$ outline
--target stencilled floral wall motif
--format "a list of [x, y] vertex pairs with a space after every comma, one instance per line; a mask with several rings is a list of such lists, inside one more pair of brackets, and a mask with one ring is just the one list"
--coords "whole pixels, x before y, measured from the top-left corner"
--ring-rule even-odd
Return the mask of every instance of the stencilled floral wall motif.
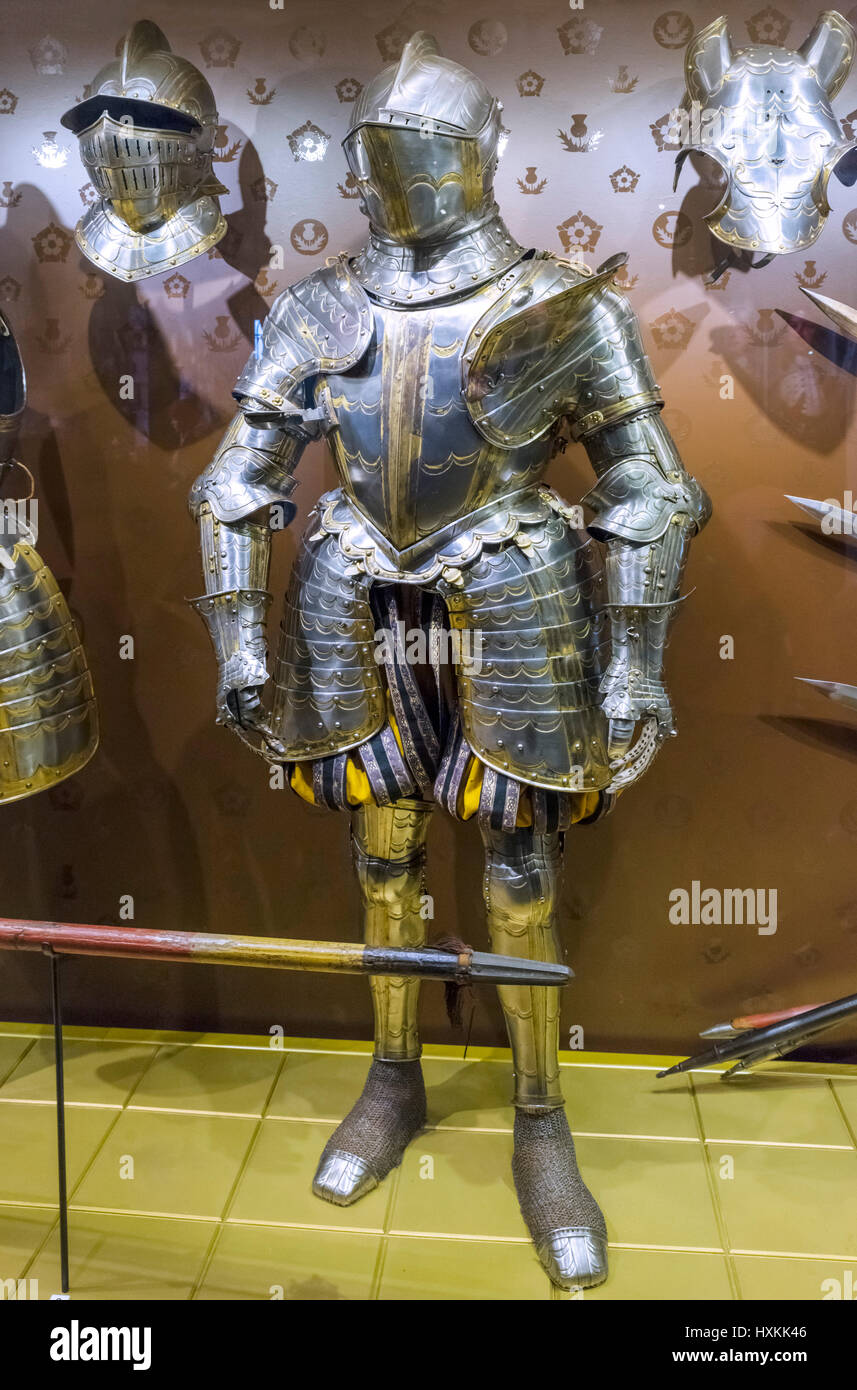
[[[508, 138], [495, 184], [504, 215], [517, 239], [594, 267], [621, 250], [630, 255], [617, 280], [636, 308], [682, 452], [715, 501], [715, 518], [694, 561], [694, 635], [677, 626], [670, 667], [683, 738], [630, 805], [569, 850], [569, 902], [575, 901], [574, 998], [563, 1007], [587, 1028], [587, 1046], [673, 1049], [716, 994], [779, 1003], [779, 986], [805, 968], [818, 998], [836, 995], [844, 948], [854, 949], [853, 919], [845, 912], [857, 826], [838, 749], [807, 725], [799, 741], [785, 727], [808, 713], [791, 681], [798, 651], [811, 669], [816, 627], [820, 658], [830, 658], [830, 632], [852, 631], [857, 592], [810, 539], [774, 537], [772, 521], [792, 518], [782, 493], [822, 496], [853, 484], [854, 379], [786, 328], [778, 311], [804, 313], [800, 285], [852, 300], [857, 191], [831, 182], [832, 216], [817, 246], [747, 275], [734, 268], [708, 286], [714, 256], [701, 218], [718, 200], [716, 173], [702, 160], [673, 192], [685, 44], [720, 11], [702, 0], [667, 9], [664, 0], [446, 0], [411, 4], [322, 0], [308, 12], [278, 0], [169, 7], [81, 0], [72, 8], [37, 0], [6, 15], [0, 66], [0, 299], [13, 321], [28, 371], [30, 400], [21, 451], [37, 477], [45, 552], [81, 618], [102, 708], [102, 752], [66, 792], [3, 811], [4, 844], [16, 871], [3, 874], [3, 914], [116, 922], [120, 894], [134, 895], [136, 924], [345, 938], [357, 922], [346, 850], [329, 825], [254, 774], [237, 743], [211, 728], [211, 658], [186, 603], [201, 584], [184, 498], [231, 416], [231, 388], [275, 296], [336, 253], [357, 251], [366, 227], [340, 145], [353, 101], [417, 28], [435, 31], [444, 53], [472, 67], [501, 99]], [[64, 159], [59, 114], [77, 101], [133, 21], [145, 15], [164, 27], [174, 48], [202, 68], [215, 93], [220, 121], [213, 154], [229, 231], [213, 251], [142, 285], [120, 284], [81, 257], [72, 230], [93, 195], [74, 147]], [[327, 1028], [355, 1037], [366, 1023], [363, 993], [328, 977], [307, 977], [299, 993], [261, 972], [160, 981], [157, 997], [122, 964], [102, 962], [69, 976], [71, 1008], [91, 1020], [242, 1029], [281, 1021], [291, 1035]], [[788, 912], [766, 966], [739, 933], [679, 938], [664, 927], [667, 891], [697, 877], [777, 885]], [[439, 817], [435, 927], [470, 939], [479, 920], [477, 848], [447, 839]], [[790, 1], [736, 3], [725, 6], [736, 43], [800, 43], [816, 15]], [[301, 464], [297, 523], [280, 545], [274, 583], [283, 584], [307, 510], [334, 473], [317, 446]], [[0, 980], [0, 1015], [37, 1017], [43, 1001], [31, 962], [12, 959]], [[591, 483], [580, 450], [568, 444], [553, 462], [555, 485], [575, 502]], [[838, 97], [845, 139], [857, 130], [857, 74]], [[441, 1002], [426, 991], [427, 1036], [448, 1041]], [[817, 834], [824, 838], [829, 882], [808, 886]], [[473, 1040], [503, 1041], [489, 1005], [477, 1014]], [[721, 635], [735, 637], [735, 661], [718, 659]], [[118, 654], [131, 635], [134, 659]]]

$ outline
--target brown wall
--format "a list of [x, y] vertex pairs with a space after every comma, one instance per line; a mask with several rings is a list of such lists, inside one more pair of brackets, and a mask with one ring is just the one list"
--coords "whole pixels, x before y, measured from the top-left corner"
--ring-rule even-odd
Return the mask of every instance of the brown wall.
[[[689, 581], [696, 589], [676, 630], [668, 662], [681, 733], [604, 825], [571, 833], [562, 922], [577, 980], [565, 997], [564, 1028], [583, 1023], [587, 1047], [683, 1050], [700, 1029], [740, 1009], [816, 1001], [857, 987], [857, 894], [852, 873], [857, 832], [857, 718], [795, 682], [796, 673], [857, 682], [853, 633], [857, 569], [840, 544], [823, 543], [782, 495], [837, 496], [854, 486], [853, 375], [830, 364], [770, 310], [819, 318], [797, 289], [800, 276], [824, 275], [823, 292], [854, 301], [855, 191], [832, 184], [833, 215], [817, 246], [707, 291], [701, 279], [712, 258], [698, 215], [714, 198], [687, 167], [679, 194], [672, 194], [673, 153], [658, 150], [650, 128], [682, 94], [682, 14], [703, 25], [720, 9], [690, 0], [661, 26], [662, 1], [587, 0], [582, 15], [558, 0], [349, 5], [333, 0], [273, 12], [266, 4], [54, 3], [6, 3], [0, 86], [18, 97], [14, 112], [0, 115], [0, 180], [19, 202], [0, 213], [0, 289], [27, 363], [31, 396], [21, 452], [38, 477], [42, 551], [66, 586], [84, 628], [104, 723], [100, 753], [86, 771], [56, 790], [2, 810], [2, 911], [10, 916], [115, 922], [121, 894], [134, 894], [137, 925], [352, 938], [358, 927], [344, 821], [268, 788], [264, 766], [213, 724], [214, 666], [203, 629], [184, 601], [200, 590], [195, 536], [184, 500], [231, 412], [229, 391], [272, 295], [340, 249], [357, 249], [365, 228], [355, 202], [339, 195], [346, 172], [339, 145], [350, 112], [335, 84], [373, 75], [396, 29], [433, 28], [447, 54], [471, 65], [502, 98], [511, 138], [499, 174], [499, 201], [519, 239], [563, 253], [558, 226], [582, 213], [601, 229], [589, 263], [629, 250], [632, 292], [685, 461], [712, 494], [716, 515], [694, 550]], [[227, 129], [220, 175], [231, 229], [222, 254], [184, 266], [185, 297], [169, 298], [162, 278], [135, 289], [95, 274], [66, 237], [82, 212], [83, 171], [74, 147], [63, 169], [40, 168], [31, 152], [47, 128], [72, 147], [57, 118], [82, 92], [129, 23], [145, 14], [165, 27], [175, 49], [202, 65], [220, 56], [206, 37], [223, 28], [228, 66], [206, 66]], [[114, 1024], [368, 1036], [370, 1009], [362, 980], [80, 960], [67, 968], [71, 1019]], [[479, 835], [438, 815], [431, 848], [437, 926], [481, 943]], [[762, 937], [751, 927], [670, 926], [668, 892], [691, 885], [778, 890], [778, 932]], [[0, 963], [0, 1018], [45, 1017], [46, 964], [35, 958], [5, 956]], [[334, 476], [318, 449], [302, 464], [298, 527], [280, 542], [276, 583], [282, 587], [307, 507]], [[586, 457], [576, 448], [555, 462], [551, 481], [573, 501], [588, 487]], [[286, 136], [310, 120], [332, 138], [322, 162], [295, 161]], [[571, 17], [604, 29], [593, 53], [564, 53], [557, 30]], [[661, 245], [652, 230], [660, 216], [683, 208], [694, 234], [685, 246]], [[29, 52], [48, 35], [68, 48], [64, 72], [39, 74]], [[475, 1018], [474, 1040], [502, 1039], [497, 1002], [486, 993]], [[293, 250], [290, 231], [309, 222], [325, 225], [328, 243], [313, 255]], [[581, 112], [598, 148], [568, 152], [558, 136]], [[426, 1033], [451, 1040], [437, 988], [425, 991]], [[732, 3], [729, 17], [738, 43], [762, 5]], [[286, 245], [285, 265], [253, 287], [270, 242]], [[792, 2], [783, 19], [797, 45], [812, 17]], [[633, 191], [614, 192], [609, 175], [627, 165], [638, 178]], [[118, 401], [119, 372], [135, 374], [137, 402]], [[529, 69], [544, 81], [539, 95], [521, 95], [516, 80]], [[841, 117], [857, 106], [857, 74], [836, 101]], [[263, 175], [277, 185], [267, 205], [253, 195]], [[134, 635], [135, 660], [119, 660], [121, 635]], [[735, 377], [734, 400], [719, 399], [722, 374]], [[734, 637], [734, 660], [719, 658], [723, 634]], [[623, 64], [633, 90], [609, 88]], [[273, 100], [253, 105], [260, 76]], [[57, 245], [39, 234], [52, 223], [61, 229]]]

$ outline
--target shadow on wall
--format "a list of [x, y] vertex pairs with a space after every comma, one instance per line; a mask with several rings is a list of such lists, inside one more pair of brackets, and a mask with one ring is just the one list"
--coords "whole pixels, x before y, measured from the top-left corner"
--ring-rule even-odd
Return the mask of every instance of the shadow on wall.
[[252, 349], [255, 322], [265, 320], [270, 305], [256, 287], [255, 282], [261, 271], [269, 266], [272, 247], [266, 229], [268, 208], [263, 167], [257, 149], [251, 141], [245, 139], [239, 163], [238, 179], [242, 197], [242, 207], [227, 217], [228, 230], [217, 248], [220, 255], [231, 267], [246, 277], [249, 283], [241, 287], [228, 297], [227, 304], [235, 322]]
[[718, 328], [711, 333], [711, 351], [722, 360], [752, 401], [759, 416], [763, 416], [788, 440], [796, 440], [810, 452], [828, 456], [844, 443], [853, 409], [855, 393], [853, 378], [839, 370], [835, 364], [802, 343], [788, 325], [788, 316], [777, 307], [747, 311], [743, 322]]
[[[106, 399], [128, 424], [164, 452], [191, 445], [226, 423], [226, 415], [198, 394], [181, 375], [180, 357], [192, 362], [195, 349], [190, 331], [176, 324], [168, 347], [147, 305], [139, 300], [137, 284], [126, 284], [111, 276], [105, 277], [105, 292], [93, 305], [89, 326], [89, 349], [93, 367]], [[120, 378], [127, 376], [133, 380], [133, 395], [127, 400], [119, 388]]]

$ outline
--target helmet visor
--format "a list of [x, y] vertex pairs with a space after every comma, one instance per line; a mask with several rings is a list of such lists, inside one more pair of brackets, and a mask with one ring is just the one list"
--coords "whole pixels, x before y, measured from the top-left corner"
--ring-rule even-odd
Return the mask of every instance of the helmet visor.
[[405, 244], [443, 239], [467, 227], [483, 208], [490, 189], [490, 174], [483, 166], [479, 139], [438, 133], [429, 119], [416, 129], [364, 123], [343, 142], [349, 166], [360, 189], [370, 221], [380, 231]]

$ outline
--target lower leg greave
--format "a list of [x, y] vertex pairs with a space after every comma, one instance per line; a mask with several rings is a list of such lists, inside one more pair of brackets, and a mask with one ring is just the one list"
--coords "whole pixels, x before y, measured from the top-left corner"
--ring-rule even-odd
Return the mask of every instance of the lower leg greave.
[[[607, 1272], [607, 1237], [604, 1217], [580, 1175], [560, 1089], [558, 1059], [560, 990], [552, 987], [503, 986], [498, 989], [506, 1021], [515, 1072], [515, 1109], [513, 1175], [520, 1206], [543, 1266], [553, 1282], [562, 1288], [591, 1287], [603, 1281]], [[539, 834], [523, 829], [507, 833], [485, 829], [485, 896], [492, 946], [497, 952], [555, 962], [562, 958], [556, 921], [561, 883], [561, 838], [558, 833]]]
[[[369, 1074], [360, 1097], [325, 1145], [313, 1184], [315, 1195], [339, 1205], [349, 1205], [374, 1188], [401, 1160], [406, 1146], [425, 1122], [426, 1098], [421, 1068], [417, 1013], [420, 980], [393, 976], [370, 977], [375, 1019], [375, 1051]], [[389, 806], [364, 806], [355, 811], [352, 822], [352, 851], [363, 905], [365, 942], [374, 946], [416, 947], [425, 943], [426, 923], [421, 911], [424, 882], [425, 843], [431, 807], [418, 801], [402, 801]]]
[[[426, 940], [426, 921], [421, 911], [425, 882], [425, 844], [432, 807], [420, 801], [401, 801], [389, 806], [366, 805], [357, 809], [352, 817], [352, 853], [363, 905], [365, 942], [372, 946], [420, 947]], [[419, 980], [393, 976], [370, 977], [375, 1019], [375, 1058], [395, 1062], [420, 1058], [418, 1023]]]
[[[504, 832], [482, 827], [485, 856], [484, 893], [492, 949], [498, 953], [550, 962], [562, 960], [556, 921], [558, 899], [561, 883], [561, 840], [560, 833], [538, 834], [526, 829]], [[560, 991], [557, 987], [498, 986], [513, 1058], [515, 1077], [514, 1105], [521, 1110], [536, 1113], [562, 1107], [558, 1060]]]

